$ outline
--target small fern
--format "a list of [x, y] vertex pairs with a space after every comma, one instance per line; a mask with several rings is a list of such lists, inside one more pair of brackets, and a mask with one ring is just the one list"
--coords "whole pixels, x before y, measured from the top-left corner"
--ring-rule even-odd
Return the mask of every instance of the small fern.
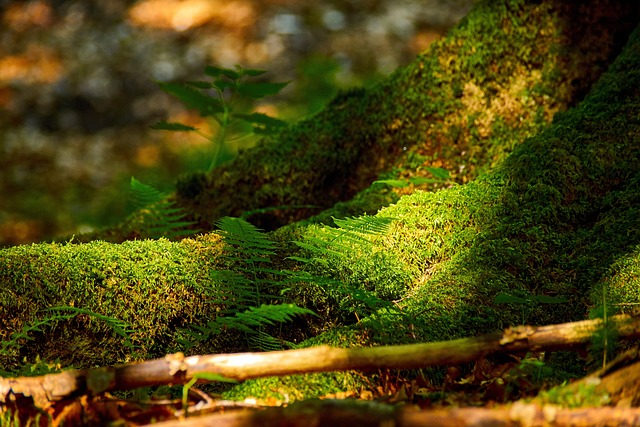
[[[262, 113], [242, 113], [243, 106], [256, 100], [279, 93], [289, 83], [251, 82], [246, 80], [264, 75], [267, 71], [245, 68], [237, 64], [234, 69], [212, 66], [207, 66], [204, 71], [209, 81], [191, 81], [183, 83], [168, 82], [158, 83], [161, 89], [181, 101], [189, 109], [197, 110], [202, 118], [210, 117], [213, 122], [212, 129], [217, 127], [217, 132], [209, 134], [197, 128], [180, 123], [163, 121], [155, 124], [151, 127], [157, 130], [193, 132], [210, 141], [214, 149], [208, 170], [211, 171], [222, 163], [221, 154], [224, 144], [245, 139], [254, 135], [268, 135], [278, 132], [287, 125], [283, 121]], [[252, 131], [246, 132], [247, 125]]]
[[[293, 242], [309, 253], [310, 257], [291, 257], [289, 258], [307, 264], [309, 269], [320, 267], [321, 271], [328, 268], [327, 259], [333, 257], [341, 259], [348, 258], [353, 262], [357, 262], [357, 253], [364, 253], [372, 250], [376, 241], [386, 234], [394, 218], [367, 215], [358, 218], [334, 219], [334, 223], [340, 228], [325, 227], [320, 235], [309, 237], [304, 241]], [[357, 285], [344, 283], [340, 280], [328, 278], [322, 275], [300, 272], [296, 277], [299, 281], [313, 284], [333, 296], [336, 300], [340, 309], [346, 312], [354, 314], [358, 320], [363, 317], [391, 304], [389, 301], [380, 298], [373, 292], [363, 289]]]
[[340, 310], [355, 316], [358, 321], [364, 316], [373, 315], [382, 308], [392, 309], [392, 303], [356, 285], [351, 285], [335, 279], [312, 273], [315, 264], [321, 263], [327, 254], [334, 253], [342, 257], [351, 257], [355, 246], [369, 250], [376, 241], [387, 232], [393, 218], [365, 216], [360, 218], [333, 219], [340, 228], [325, 229], [325, 234], [302, 242], [295, 242], [311, 254], [310, 258], [292, 256], [287, 259], [300, 262], [303, 268], [299, 271], [273, 269], [271, 259], [278, 250], [276, 243], [272, 241], [259, 229], [241, 218], [223, 218], [216, 223], [225, 242], [223, 261], [227, 268], [210, 272], [217, 289], [211, 296], [211, 302], [221, 306], [220, 315], [203, 326], [193, 325], [190, 330], [185, 331], [192, 341], [182, 341], [188, 346], [195, 341], [207, 340], [213, 336], [233, 330], [244, 333], [250, 347], [266, 350], [278, 350], [291, 344], [267, 333], [265, 329], [291, 321], [295, 316], [316, 315], [312, 310], [281, 302], [282, 296], [289, 287], [304, 283], [317, 287], [330, 296]]
[[445, 169], [437, 167], [427, 167], [424, 169], [432, 175], [432, 178], [424, 177], [413, 177], [405, 180], [401, 179], [391, 179], [377, 180], [372, 183], [372, 185], [387, 185], [396, 188], [405, 188], [411, 185], [436, 184], [452, 186], [453, 182], [448, 171]]
[[375, 239], [380, 237], [387, 233], [390, 225], [395, 219], [390, 217], [372, 216], [365, 215], [361, 217], [340, 219], [333, 218], [334, 222], [339, 228], [335, 228], [327, 227], [323, 229], [323, 236], [310, 238], [307, 243], [298, 241], [294, 242], [304, 248], [313, 252], [320, 253], [331, 251], [338, 254], [349, 255], [349, 249], [355, 245], [360, 245], [369, 246], [373, 244]]
[[168, 195], [161, 192], [153, 186], [143, 183], [132, 177], [130, 184], [130, 199], [135, 208], [139, 210], [145, 210], [147, 222], [144, 232], [149, 238], [157, 238], [164, 237], [168, 239], [173, 239], [195, 233], [199, 231], [191, 228], [195, 223], [190, 221], [184, 221], [186, 214], [182, 208], [175, 207], [174, 203], [167, 200]]
[[145, 184], [133, 177], [131, 177], [130, 186], [130, 199], [135, 208], [142, 208], [162, 201], [165, 199], [166, 195], [151, 185]]
[[263, 262], [270, 262], [270, 256], [275, 255], [276, 243], [268, 239], [262, 231], [245, 220], [240, 218], [224, 217], [216, 222], [216, 226], [220, 229], [220, 233], [223, 237], [226, 244], [230, 245], [233, 249], [234, 257], [230, 259], [243, 261], [253, 266], [258, 263]]
[[249, 336], [249, 343], [250, 347], [254, 348], [258, 348], [264, 351], [278, 351], [284, 349], [288, 349], [295, 348], [296, 344], [294, 343], [277, 338], [265, 332], [260, 331], [255, 334]]
[[[336, 279], [320, 275], [315, 275], [305, 271], [291, 272], [290, 280], [293, 282], [306, 283], [321, 290], [324, 294], [332, 296], [332, 299], [336, 301], [335, 307], [344, 313], [353, 314], [358, 321], [362, 318], [376, 312], [378, 309], [391, 306], [392, 303], [379, 297], [372, 292], [365, 290], [353, 285], [348, 284]], [[292, 259], [297, 260], [306, 264], [314, 262], [313, 260], [299, 257], [289, 257]]]
[[114, 331], [118, 335], [124, 338], [124, 345], [128, 348], [135, 348], [131, 336], [135, 331], [131, 329], [130, 325], [123, 321], [112, 317], [99, 314], [89, 310], [68, 306], [59, 306], [46, 309], [51, 314], [44, 318], [23, 326], [22, 330], [13, 333], [8, 341], [0, 341], [0, 356], [16, 356], [24, 343], [33, 339], [33, 333], [42, 332], [46, 328], [55, 326], [58, 322], [70, 320], [80, 315], [85, 315], [96, 319], [102, 322]]
[[[232, 330], [236, 330], [252, 336], [255, 342], [277, 342], [282, 343], [285, 342], [269, 335], [264, 332], [260, 328], [266, 325], [274, 326], [279, 323], [283, 323], [291, 321], [295, 317], [301, 315], [317, 315], [312, 311], [293, 304], [268, 305], [264, 304], [258, 307], [250, 307], [242, 312], [237, 312], [231, 316], [220, 316], [209, 322], [204, 327], [195, 325], [187, 333], [193, 338], [200, 341], [206, 340], [215, 335]], [[266, 339], [267, 335], [270, 339]]]
[[262, 231], [245, 220], [239, 218], [225, 217], [216, 222], [217, 225], [226, 245], [225, 252], [225, 260], [228, 266], [233, 268], [228, 270], [215, 270], [211, 272], [211, 277], [218, 282], [224, 283], [225, 288], [229, 288], [236, 303], [244, 302], [245, 306], [259, 304], [261, 300], [270, 295], [262, 295], [264, 289], [270, 288], [274, 283], [273, 275], [280, 276], [281, 272], [269, 268], [270, 257], [275, 254], [276, 244], [268, 239]]
[[[288, 282], [289, 274], [285, 271], [270, 268], [271, 256], [275, 255], [277, 248], [276, 243], [268, 239], [267, 235], [255, 226], [240, 218], [224, 217], [216, 223], [225, 243], [225, 248], [222, 258], [228, 269], [215, 270], [210, 273], [218, 287], [211, 297], [211, 302], [222, 306], [219, 316], [204, 326], [192, 325], [190, 330], [185, 331], [194, 341], [206, 340], [215, 335], [232, 330], [244, 332], [251, 347], [266, 350], [281, 349], [286, 342], [266, 333], [264, 328], [287, 322], [300, 315], [316, 315], [312, 310], [285, 303], [272, 304], [282, 299], [282, 295], [273, 295], [278, 288], [281, 292]], [[183, 345], [190, 346], [191, 342], [183, 341]]]
[[313, 257], [308, 261], [325, 266], [327, 256], [340, 259], [349, 258], [354, 259], [357, 253], [373, 250], [375, 241], [384, 235], [395, 218], [364, 215], [358, 218], [334, 219], [334, 223], [340, 228], [324, 227], [318, 235], [312, 236], [307, 236], [305, 241], [294, 241], [295, 244], [309, 252]]

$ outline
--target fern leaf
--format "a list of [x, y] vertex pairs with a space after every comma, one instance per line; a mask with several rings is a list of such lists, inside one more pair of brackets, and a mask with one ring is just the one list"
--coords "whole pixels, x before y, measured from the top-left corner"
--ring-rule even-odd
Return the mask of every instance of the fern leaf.
[[304, 315], [312, 315], [317, 316], [317, 314], [311, 310], [292, 304], [268, 305], [264, 304], [258, 307], [251, 307], [242, 312], [237, 312], [232, 316], [221, 316], [208, 323], [206, 327], [194, 325], [190, 327], [196, 331], [185, 330], [192, 338], [199, 340], [204, 340], [223, 331], [232, 329], [243, 332], [249, 335], [254, 335], [259, 333], [259, 328], [263, 326], [271, 326], [280, 323], [291, 321], [294, 317]]
[[332, 257], [341, 258], [348, 256], [353, 256], [353, 249], [358, 246], [364, 250], [369, 250], [375, 239], [387, 233], [389, 226], [395, 219], [390, 217], [366, 216], [356, 218], [338, 219], [334, 218], [334, 222], [341, 228], [334, 228], [326, 227], [321, 230], [321, 234], [317, 236], [308, 236], [304, 242], [294, 241], [298, 246], [311, 252], [322, 256], [314, 258], [315, 262], [322, 264], [327, 255]]
[[366, 240], [370, 237], [383, 235], [387, 232], [391, 223], [396, 218], [376, 216], [369, 216], [365, 215], [357, 218], [349, 218], [341, 219], [333, 218], [334, 222], [343, 231], [338, 235], [341, 236], [348, 237], [361, 240], [362, 239]]
[[261, 331], [256, 334], [250, 337], [249, 336], [249, 340], [250, 346], [258, 349], [261, 351], [275, 351], [284, 350], [285, 344], [289, 344], [288, 343], [262, 331]]
[[[223, 258], [232, 269], [211, 271], [210, 276], [216, 285], [210, 301], [223, 307], [216, 318], [205, 326], [193, 327], [193, 331], [186, 334], [196, 340], [205, 339], [211, 335], [232, 329], [244, 333], [253, 339], [253, 344], [259, 349], [282, 348], [283, 342], [265, 333], [261, 328], [289, 321], [297, 316], [310, 314], [317, 315], [312, 311], [293, 304], [268, 304], [257, 305], [262, 301], [276, 301], [282, 299], [284, 284], [292, 283], [291, 272], [269, 268], [270, 256], [275, 254], [276, 243], [268, 239], [267, 235], [244, 219], [225, 217], [216, 223], [227, 246]], [[278, 287], [279, 295], [269, 295], [263, 291], [272, 292], [274, 287]]]
[[150, 185], [142, 183], [133, 177], [131, 177], [130, 186], [130, 198], [135, 207], [139, 209], [161, 201], [166, 197], [166, 195]]
[[275, 243], [268, 239], [264, 233], [259, 229], [242, 218], [225, 217], [216, 222], [225, 240], [225, 242], [238, 248], [244, 257], [255, 257], [260, 261], [268, 261], [268, 256], [275, 254]]
[[228, 270], [211, 270], [210, 277], [217, 283], [215, 295], [212, 297], [211, 302], [217, 304], [223, 304], [228, 306], [239, 307], [253, 305], [257, 303], [260, 296], [257, 292], [255, 286], [254, 281], [244, 275], [234, 271]]
[[316, 315], [314, 311], [292, 304], [266, 305], [263, 304], [259, 307], [252, 307], [244, 313], [253, 318], [260, 319], [264, 322], [271, 321], [280, 323], [292, 320], [295, 316], [302, 315]]
[[186, 214], [183, 209], [175, 207], [173, 203], [166, 200], [167, 196], [151, 185], [145, 184], [132, 177], [130, 184], [130, 198], [135, 208], [139, 209], [148, 208], [146, 234], [151, 238], [158, 238], [163, 237], [170, 239], [195, 233], [199, 231], [190, 227], [196, 223], [188, 221], [184, 221]]
[[129, 324], [119, 319], [99, 314], [85, 309], [68, 306], [57, 306], [44, 310], [52, 313], [45, 318], [28, 325], [24, 325], [22, 330], [13, 333], [8, 341], [0, 341], [0, 355], [7, 356], [11, 355], [12, 350], [16, 351], [20, 349], [21, 345], [20, 341], [34, 339], [29, 335], [34, 332], [42, 332], [44, 327], [51, 327], [56, 325], [58, 321], [70, 320], [81, 314], [94, 318], [104, 323], [116, 333], [125, 339], [124, 345], [131, 348], [134, 347], [131, 336], [135, 332]]
[[190, 221], [182, 221], [186, 214], [182, 209], [174, 207], [173, 203], [164, 200], [151, 206], [149, 217], [149, 224], [147, 227], [147, 234], [152, 238], [158, 238], [163, 237], [168, 239], [172, 239], [181, 236], [196, 233], [198, 230], [191, 228], [195, 223]]

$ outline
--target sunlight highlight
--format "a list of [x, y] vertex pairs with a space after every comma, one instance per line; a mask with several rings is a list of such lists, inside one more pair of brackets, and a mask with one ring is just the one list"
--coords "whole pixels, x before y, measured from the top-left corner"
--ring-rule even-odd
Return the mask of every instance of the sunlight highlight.
[[211, 0], [186, 0], [182, 1], [176, 0], [143, 0], [131, 8], [129, 12], [129, 19], [132, 25], [146, 27], [164, 29], [172, 29], [176, 31], [184, 31], [212, 22], [229, 27], [246, 27], [255, 21], [255, 13], [251, 4], [244, 1], [236, 1], [230, 2]]

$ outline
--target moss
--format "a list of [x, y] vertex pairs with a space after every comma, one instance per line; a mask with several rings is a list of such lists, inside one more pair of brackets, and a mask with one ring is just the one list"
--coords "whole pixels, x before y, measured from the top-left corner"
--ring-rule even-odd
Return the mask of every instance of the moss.
[[[239, 216], [245, 212], [277, 206], [284, 208], [251, 217], [255, 224], [267, 231], [315, 215], [315, 221], [330, 221], [331, 216], [371, 213], [397, 199], [381, 188], [369, 189], [370, 183], [381, 175], [403, 178], [429, 176], [428, 166], [445, 167], [459, 183], [468, 182], [501, 162], [516, 146], [548, 125], [554, 114], [578, 102], [618, 52], [636, 21], [638, 10], [625, 2], [594, 0], [586, 4], [571, 4], [564, 2], [479, 2], [461, 23], [414, 61], [370, 88], [349, 90], [340, 94], [321, 112], [244, 152], [237, 159], [206, 175], [200, 173], [179, 178], [175, 200], [189, 211], [201, 230], [211, 230], [216, 220], [223, 216]], [[95, 237], [117, 241], [143, 236], [144, 218], [136, 214], [127, 222], [109, 232], [81, 237], [86, 241]], [[415, 185], [395, 192], [401, 195], [416, 190]], [[367, 193], [352, 203], [348, 202], [365, 189]], [[433, 189], [426, 183], [417, 189]], [[330, 215], [320, 213], [327, 209], [332, 209]], [[339, 202], [349, 203], [333, 208]]]
[[593, 287], [590, 293], [591, 299], [595, 305], [602, 307], [606, 307], [609, 314], [617, 312], [627, 312], [635, 310], [640, 303], [640, 246], [637, 246], [633, 251], [617, 259], [599, 284]]
[[32, 341], [2, 363], [6, 367], [23, 357], [32, 359], [39, 353], [51, 360], [59, 357], [63, 365], [85, 367], [95, 364], [108, 365], [134, 357], [147, 358], [164, 355], [175, 344], [176, 328], [188, 325], [216, 309], [206, 302], [207, 287], [212, 285], [208, 275], [220, 248], [214, 236], [174, 243], [165, 240], [153, 241], [134, 241], [116, 245], [100, 241], [87, 244], [45, 244], [15, 247], [3, 250], [0, 259], [0, 316], [3, 320], [3, 326], [0, 330], [0, 340], [8, 340], [10, 335], [37, 320], [48, 316], [47, 307], [66, 306], [78, 307], [121, 320], [131, 325], [133, 343], [138, 346], [134, 355], [130, 349], [122, 347], [122, 339], [96, 320], [82, 316], [36, 335]]
[[[339, 392], [345, 392], [351, 395], [356, 395], [363, 389], [370, 385], [367, 381], [367, 377], [361, 373], [355, 372], [330, 372], [310, 374], [292, 375], [280, 377], [271, 377], [245, 381], [223, 394], [225, 398], [234, 400], [251, 399], [256, 399], [260, 401], [273, 401], [270, 403], [283, 403], [312, 398], [326, 397]], [[320, 345], [329, 345], [335, 347], [359, 347], [371, 343], [363, 329], [358, 329], [338, 327], [305, 341], [295, 348], [302, 348]]]
[[337, 396], [337, 392], [341, 390], [347, 390], [346, 395], [357, 395], [367, 384], [361, 374], [337, 372], [327, 373], [294, 375], [246, 381], [223, 394], [224, 398], [232, 400], [254, 399], [261, 403], [272, 405], [281, 404], [307, 399]]
[[[383, 253], [395, 253], [404, 264], [392, 267], [407, 272], [412, 278], [400, 305], [406, 317], [414, 320], [414, 332], [427, 339], [443, 339], [485, 332], [512, 324], [514, 319], [540, 324], [584, 318], [590, 301], [587, 289], [595, 285], [602, 276], [609, 277], [600, 285], [606, 287], [610, 303], [637, 304], [638, 241], [639, 152], [633, 141], [640, 134], [637, 89], [640, 85], [637, 61], [640, 44], [637, 33], [624, 54], [581, 106], [557, 118], [552, 127], [519, 147], [496, 173], [463, 186], [435, 193], [414, 193], [378, 214], [400, 218], [388, 239], [381, 244]], [[569, 303], [551, 307], [542, 305], [527, 308], [526, 317], [521, 317], [521, 307], [503, 307], [492, 302], [498, 291], [524, 297], [541, 294], [567, 297]], [[410, 341], [407, 322], [399, 322], [391, 316], [378, 313], [378, 322], [366, 318], [358, 327], [373, 326], [378, 334], [374, 342]], [[353, 277], [375, 277], [390, 265], [377, 262], [373, 251], [363, 251], [357, 260], [358, 268], [369, 268], [369, 273], [353, 273]], [[335, 271], [351, 271], [353, 262], [339, 259]], [[591, 299], [597, 301], [600, 295], [596, 286]], [[624, 145], [619, 135], [629, 135]]]
[[564, 385], [555, 387], [542, 393], [535, 399], [536, 403], [557, 405], [566, 408], [595, 408], [610, 405], [611, 401], [611, 397], [604, 391], [599, 388], [597, 384], [591, 384], [580, 382], [577, 387], [574, 385]]
[[304, 220], [299, 221], [297, 225], [324, 224], [330, 225], [334, 224], [333, 218], [345, 218], [354, 217], [362, 215], [373, 215], [377, 213], [381, 207], [389, 205], [396, 201], [400, 198], [396, 193], [389, 189], [376, 188], [376, 186], [372, 186], [355, 195], [353, 199], [343, 202], [339, 202], [330, 208], [324, 210], [318, 214]]
[[[417, 192], [403, 197], [377, 215], [398, 218], [385, 237], [376, 241], [373, 249], [363, 242], [362, 251], [356, 247], [349, 255], [327, 253], [325, 259], [334, 276], [355, 283], [374, 276], [378, 281], [372, 286], [392, 286], [395, 292], [403, 292], [392, 308], [384, 308], [348, 328], [367, 337], [368, 343], [381, 344], [446, 339], [483, 333], [521, 322], [543, 324], [583, 319], [590, 305], [599, 298], [603, 286], [611, 303], [637, 303], [638, 249], [640, 242], [638, 209], [640, 194], [640, 148], [636, 142], [640, 131], [640, 61], [640, 28], [634, 34], [624, 52], [581, 105], [557, 117], [551, 127], [521, 145], [493, 172], [465, 185], [437, 192]], [[500, 291], [532, 301], [529, 306], [499, 305], [493, 300]], [[569, 302], [552, 306], [534, 302], [536, 295], [564, 297]], [[303, 378], [292, 384], [288, 381], [263, 380], [271, 386], [305, 389]], [[308, 227], [303, 238], [313, 239], [323, 235], [322, 227]], [[251, 393], [257, 393], [261, 379], [252, 384]]]
[[[626, 302], [636, 298], [632, 287], [622, 289], [621, 279], [632, 273], [640, 238], [638, 231], [640, 100], [640, 35], [635, 32], [623, 53], [583, 103], [546, 124], [552, 114], [577, 100], [573, 79], [593, 80], [599, 71], [589, 65], [605, 63], [614, 48], [572, 52], [571, 27], [562, 22], [571, 13], [554, 3], [511, 3], [480, 2], [470, 17], [429, 52], [373, 89], [342, 94], [324, 112], [289, 129], [277, 138], [278, 144], [265, 143], [210, 175], [187, 179], [178, 198], [206, 223], [220, 214], [240, 215], [244, 210], [268, 206], [308, 204], [329, 206], [366, 188], [379, 172], [393, 170], [404, 176], [420, 175], [423, 164], [450, 166], [453, 158], [464, 151], [457, 178], [463, 183], [483, 171], [489, 171], [471, 182], [436, 192], [413, 191], [377, 214], [397, 219], [384, 236], [349, 253], [325, 254], [322, 272], [392, 302], [359, 319], [327, 319], [324, 325], [343, 324], [302, 345], [324, 342], [343, 345], [367, 345], [445, 339], [482, 333], [518, 322], [547, 323], [583, 318], [590, 304], [589, 289], [599, 283]], [[118, 246], [99, 241], [84, 245], [45, 244], [0, 250], [0, 316], [5, 322], [2, 339], [43, 315], [42, 308], [71, 304], [126, 321], [136, 330], [137, 354], [129, 354], [108, 331], [91, 319], [79, 318], [44, 334], [25, 353], [12, 355], [11, 364], [24, 355], [42, 354], [76, 366], [103, 365], [130, 358], [159, 356], [174, 349], [177, 328], [212, 315], [213, 306], [205, 301], [210, 269], [215, 268], [220, 247], [215, 235], [173, 243], [166, 241], [133, 241]], [[358, 384], [356, 375], [324, 375], [262, 380], [239, 385], [235, 395], [297, 391], [294, 398], [315, 396]], [[526, 298], [537, 295], [564, 296], [570, 302], [553, 308], [533, 303], [527, 307], [497, 305], [493, 300], [500, 291]], [[312, 284], [300, 284], [292, 295], [308, 306], [332, 304], [341, 293], [324, 295]], [[297, 224], [274, 233], [281, 240], [297, 235], [302, 239], [323, 238], [324, 227]], [[349, 214], [360, 208], [375, 210], [376, 201], [393, 200], [394, 195], [369, 190], [355, 205], [338, 207]], [[276, 226], [300, 218], [300, 213], [283, 210], [262, 220]], [[577, 22], [618, 13], [588, 7]], [[287, 266], [286, 256], [298, 252], [288, 246], [274, 267]]]

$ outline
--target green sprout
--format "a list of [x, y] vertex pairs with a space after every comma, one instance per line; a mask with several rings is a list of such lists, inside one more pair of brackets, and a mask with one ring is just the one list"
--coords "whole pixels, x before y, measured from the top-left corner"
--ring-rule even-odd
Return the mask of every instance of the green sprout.
[[[152, 126], [153, 129], [160, 130], [194, 132], [210, 141], [214, 148], [214, 152], [208, 170], [212, 170], [220, 164], [220, 152], [225, 142], [237, 141], [255, 135], [269, 135], [277, 132], [286, 126], [285, 122], [262, 113], [254, 112], [247, 114], [239, 112], [240, 104], [259, 99], [279, 93], [289, 83], [250, 82], [246, 80], [257, 77], [267, 72], [262, 70], [244, 68], [237, 64], [234, 69], [212, 66], [207, 66], [204, 71], [211, 81], [189, 81], [184, 83], [164, 82], [157, 83], [163, 91], [177, 98], [189, 109], [197, 110], [201, 117], [210, 117], [218, 126], [218, 130], [213, 134], [208, 134], [195, 127], [176, 122], [161, 121]], [[242, 126], [251, 126], [251, 132], [242, 132]], [[241, 133], [240, 136], [232, 137], [233, 133]]]

